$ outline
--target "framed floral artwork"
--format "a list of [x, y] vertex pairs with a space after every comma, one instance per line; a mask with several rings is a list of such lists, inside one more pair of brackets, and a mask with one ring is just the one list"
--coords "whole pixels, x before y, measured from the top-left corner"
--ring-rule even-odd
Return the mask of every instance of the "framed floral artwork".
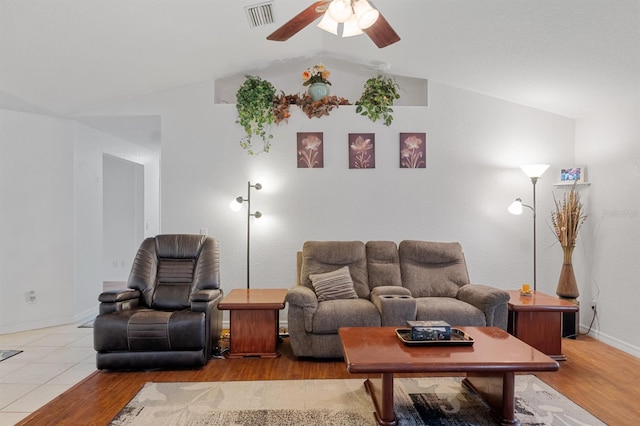
[[426, 168], [426, 133], [400, 133], [399, 138], [399, 152], [400, 168]]
[[370, 169], [375, 168], [375, 134], [371, 133], [350, 133], [348, 138], [349, 148], [349, 169]]
[[297, 134], [297, 168], [324, 168], [323, 155], [323, 132], [302, 132]]

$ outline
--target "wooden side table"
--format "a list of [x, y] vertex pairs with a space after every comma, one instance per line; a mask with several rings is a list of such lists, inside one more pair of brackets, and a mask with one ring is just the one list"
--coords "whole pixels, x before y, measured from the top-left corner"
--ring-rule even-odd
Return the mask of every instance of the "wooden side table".
[[274, 358], [281, 355], [277, 350], [279, 322], [279, 313], [285, 306], [286, 289], [233, 289], [219, 304], [217, 308], [230, 311], [230, 350], [224, 354], [226, 358], [241, 358], [247, 356], [255, 356], [263, 358]]
[[574, 303], [545, 294], [535, 290], [532, 296], [522, 296], [519, 290], [509, 290], [510, 298], [508, 305], [508, 332], [526, 343], [558, 361], [566, 360], [566, 356], [562, 354], [561, 346], [562, 342], [562, 314], [568, 312], [577, 313], [579, 308]]

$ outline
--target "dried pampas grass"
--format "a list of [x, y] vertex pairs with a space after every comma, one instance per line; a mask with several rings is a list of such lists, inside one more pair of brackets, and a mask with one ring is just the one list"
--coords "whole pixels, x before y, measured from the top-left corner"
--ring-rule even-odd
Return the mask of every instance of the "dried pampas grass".
[[580, 228], [588, 216], [583, 212], [583, 206], [580, 199], [580, 195], [576, 190], [575, 183], [573, 187], [569, 192], [565, 194], [562, 200], [557, 200], [554, 194], [555, 210], [551, 214], [551, 221], [553, 225], [556, 236], [562, 247], [571, 247], [575, 246], [576, 241]]

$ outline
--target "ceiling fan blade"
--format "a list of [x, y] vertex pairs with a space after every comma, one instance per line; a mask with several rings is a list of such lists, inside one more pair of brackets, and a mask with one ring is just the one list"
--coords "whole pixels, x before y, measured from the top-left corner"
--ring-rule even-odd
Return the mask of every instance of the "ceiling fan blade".
[[379, 17], [371, 27], [363, 30], [379, 48], [383, 48], [399, 41], [400, 37], [390, 25], [380, 12]]
[[268, 40], [277, 41], [285, 41], [310, 24], [322, 15], [323, 15], [326, 10], [326, 6], [330, 0], [325, 0], [321, 1], [318, 1], [314, 3], [295, 16], [267, 37]]

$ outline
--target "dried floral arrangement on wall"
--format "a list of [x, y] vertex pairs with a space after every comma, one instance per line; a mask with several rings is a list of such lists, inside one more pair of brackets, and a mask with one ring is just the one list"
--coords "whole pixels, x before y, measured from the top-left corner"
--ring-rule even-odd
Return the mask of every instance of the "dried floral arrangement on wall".
[[[256, 76], [247, 75], [245, 81], [236, 94], [236, 106], [238, 113], [237, 123], [242, 126], [246, 134], [240, 141], [240, 145], [251, 155], [269, 151], [272, 135], [270, 129], [271, 124], [285, 122], [291, 117], [290, 106], [295, 104], [310, 118], [318, 118], [329, 115], [331, 110], [342, 105], [352, 105], [346, 98], [329, 95], [329, 80], [330, 72], [321, 63], [302, 71], [303, 86], [308, 86], [308, 92], [301, 94], [286, 94], [281, 91], [279, 95], [271, 83]], [[372, 121], [383, 120], [384, 126], [390, 126], [393, 119], [391, 106], [400, 96], [398, 92], [399, 87], [392, 77], [379, 75], [365, 81], [362, 95], [356, 103], [356, 113], [367, 117]], [[252, 142], [255, 136], [263, 143], [261, 149]]]

